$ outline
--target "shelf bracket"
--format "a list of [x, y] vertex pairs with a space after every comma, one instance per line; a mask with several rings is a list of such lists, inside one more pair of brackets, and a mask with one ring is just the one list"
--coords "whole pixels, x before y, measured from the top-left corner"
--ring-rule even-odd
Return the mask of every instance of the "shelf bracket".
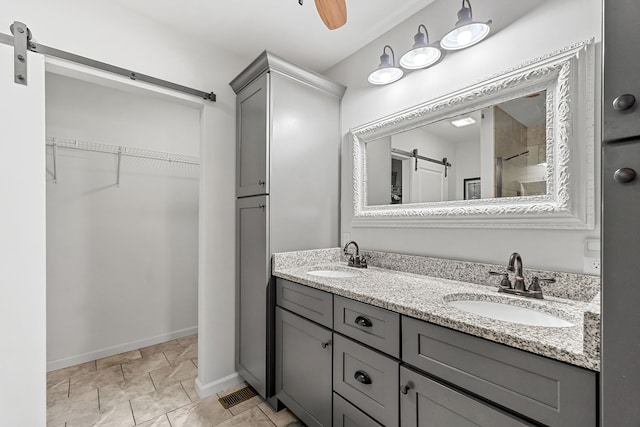
[[121, 169], [122, 151], [122, 146], [120, 146], [118, 150], [117, 165], [117, 177], [116, 184], [119, 188], [120, 184], [120, 173]]
[[52, 146], [53, 162], [53, 182], [57, 184], [57, 143], [53, 142]]
[[25, 24], [18, 21], [13, 21], [15, 22], [9, 27], [13, 35], [14, 47], [14, 82], [18, 84], [27, 85], [27, 55], [28, 43], [32, 36], [31, 32]]

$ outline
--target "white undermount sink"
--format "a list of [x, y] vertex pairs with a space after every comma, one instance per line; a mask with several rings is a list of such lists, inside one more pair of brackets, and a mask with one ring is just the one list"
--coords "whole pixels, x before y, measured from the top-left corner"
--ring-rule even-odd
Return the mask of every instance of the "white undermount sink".
[[355, 271], [333, 270], [314, 270], [310, 271], [307, 271], [307, 274], [320, 277], [333, 278], [352, 278], [357, 277], [361, 274]]
[[493, 319], [520, 324], [533, 326], [556, 327], [569, 327], [574, 326], [574, 324], [559, 317], [535, 309], [516, 306], [511, 304], [488, 301], [476, 300], [454, 300], [447, 303], [460, 310]]

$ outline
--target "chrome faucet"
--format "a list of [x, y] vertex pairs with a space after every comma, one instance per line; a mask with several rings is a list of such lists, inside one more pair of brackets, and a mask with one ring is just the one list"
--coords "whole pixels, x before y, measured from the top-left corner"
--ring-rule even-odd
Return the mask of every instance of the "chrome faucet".
[[[365, 257], [360, 255], [359, 248], [358, 244], [354, 241], [350, 241], [346, 243], [343, 249], [344, 254], [349, 256], [348, 266], [359, 268], [367, 268], [367, 263]], [[349, 252], [349, 248], [352, 244], [355, 248], [355, 255]]]
[[543, 299], [542, 289], [539, 282], [554, 283], [557, 281], [553, 278], [543, 278], [533, 277], [530, 286], [527, 288], [525, 284], [522, 259], [519, 253], [515, 252], [511, 254], [508, 262], [507, 271], [514, 272], [515, 274], [513, 287], [510, 280], [508, 272], [500, 272], [490, 271], [489, 274], [493, 275], [502, 276], [503, 278], [497, 291], [511, 294], [539, 299]]
[[[525, 283], [523, 273], [523, 268], [522, 259], [519, 253], [515, 252], [511, 254], [508, 263], [507, 270], [515, 273], [513, 289], [517, 291], [525, 291]], [[515, 262], [515, 268], [513, 267]]]

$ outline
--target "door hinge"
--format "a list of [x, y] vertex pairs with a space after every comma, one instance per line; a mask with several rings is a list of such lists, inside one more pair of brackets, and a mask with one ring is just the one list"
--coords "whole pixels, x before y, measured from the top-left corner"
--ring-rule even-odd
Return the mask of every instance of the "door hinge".
[[15, 83], [27, 85], [27, 57], [28, 43], [32, 36], [31, 32], [25, 24], [15, 20], [14, 23], [9, 27], [14, 37], [14, 79]]

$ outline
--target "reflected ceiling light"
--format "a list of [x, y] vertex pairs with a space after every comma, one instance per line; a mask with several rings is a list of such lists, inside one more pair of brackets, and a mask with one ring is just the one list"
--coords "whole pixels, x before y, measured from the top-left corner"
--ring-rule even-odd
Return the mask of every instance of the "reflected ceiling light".
[[[490, 31], [491, 19], [485, 23], [473, 21], [471, 4], [469, 0], [462, 0], [462, 8], [457, 12], [458, 20], [454, 28], [443, 37], [440, 44], [443, 49], [450, 50], [460, 50], [472, 46], [487, 37]], [[464, 7], [466, 2], [468, 7]]]
[[[414, 37], [414, 46], [400, 58], [400, 65], [406, 69], [416, 69], [425, 68], [438, 62], [443, 54], [442, 50], [440, 48], [433, 45], [429, 45], [429, 37], [426, 27], [420, 23], [417, 34]], [[423, 34], [420, 29], [425, 29]]]
[[451, 124], [456, 127], [462, 127], [471, 125], [477, 122], [471, 117], [466, 117], [464, 118], [453, 120], [452, 119]]
[[[403, 71], [395, 65], [395, 57], [393, 49], [389, 45], [385, 45], [383, 49], [383, 53], [380, 58], [380, 64], [376, 70], [369, 74], [368, 80], [371, 84], [382, 85], [392, 83], [400, 79], [403, 75]], [[387, 47], [391, 53], [391, 62], [389, 56], [386, 52]]]

